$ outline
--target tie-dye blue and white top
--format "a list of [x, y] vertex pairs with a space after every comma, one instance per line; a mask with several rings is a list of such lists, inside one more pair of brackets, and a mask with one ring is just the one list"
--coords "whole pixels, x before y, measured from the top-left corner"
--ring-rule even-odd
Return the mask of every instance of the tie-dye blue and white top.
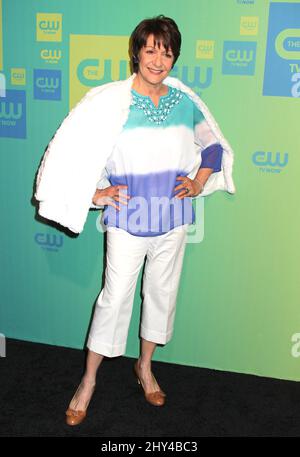
[[199, 168], [212, 168], [214, 172], [220, 171], [223, 151], [209, 127], [202, 113], [188, 96], [176, 88], [168, 87], [168, 93], [160, 98], [157, 108], [150, 97], [142, 95], [132, 89], [132, 101], [127, 121], [109, 158], [106, 165], [106, 171], [111, 185], [127, 185], [128, 189], [122, 188], [121, 192], [129, 195], [128, 205], [117, 202], [120, 212], [111, 206], [106, 206], [103, 215], [103, 223], [108, 226], [113, 226], [121, 228], [134, 235], [141, 236], [154, 236], [163, 234], [179, 225], [194, 223], [195, 217], [191, 196], [182, 199], [174, 198], [178, 192], [173, 190], [181, 181], [175, 179], [179, 176], [187, 176], [195, 166], [195, 141], [200, 147], [202, 160]]

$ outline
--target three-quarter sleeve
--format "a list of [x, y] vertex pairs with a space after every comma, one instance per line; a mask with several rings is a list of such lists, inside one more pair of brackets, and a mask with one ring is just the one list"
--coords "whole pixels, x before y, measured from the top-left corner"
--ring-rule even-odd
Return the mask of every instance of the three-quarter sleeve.
[[213, 169], [213, 173], [221, 171], [221, 167], [223, 150], [222, 146], [218, 143], [214, 143], [203, 150], [201, 152], [202, 159], [201, 163], [200, 168], [211, 168]]

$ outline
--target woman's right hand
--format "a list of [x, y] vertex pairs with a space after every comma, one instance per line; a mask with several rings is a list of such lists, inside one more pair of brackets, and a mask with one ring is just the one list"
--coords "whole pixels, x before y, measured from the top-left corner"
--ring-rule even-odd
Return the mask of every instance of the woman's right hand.
[[112, 206], [118, 210], [120, 210], [120, 207], [114, 201], [127, 205], [127, 201], [131, 197], [125, 194], [120, 191], [122, 188], [128, 188], [128, 185], [116, 185], [114, 186], [110, 186], [106, 188], [102, 189], [98, 189], [97, 188], [92, 200], [93, 204], [98, 205], [96, 206], [108, 205]]

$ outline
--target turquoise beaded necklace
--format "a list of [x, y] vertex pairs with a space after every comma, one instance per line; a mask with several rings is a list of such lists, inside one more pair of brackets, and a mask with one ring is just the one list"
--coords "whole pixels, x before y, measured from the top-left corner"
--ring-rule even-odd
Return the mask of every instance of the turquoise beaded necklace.
[[149, 121], [159, 125], [165, 121], [173, 109], [179, 102], [183, 95], [181, 91], [172, 87], [169, 87], [168, 94], [160, 97], [158, 107], [156, 107], [150, 97], [142, 95], [132, 89], [132, 104], [138, 109], [142, 109]]

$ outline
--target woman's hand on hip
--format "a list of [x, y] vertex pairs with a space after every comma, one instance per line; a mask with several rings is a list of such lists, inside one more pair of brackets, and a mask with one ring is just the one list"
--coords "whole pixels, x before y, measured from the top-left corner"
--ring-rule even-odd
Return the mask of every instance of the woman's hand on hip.
[[175, 179], [181, 181], [181, 184], [177, 185], [174, 189], [174, 191], [180, 191], [179, 193], [175, 195], [176, 198], [181, 199], [185, 198], [186, 197], [194, 197], [198, 195], [202, 192], [203, 188], [204, 187], [202, 183], [196, 179], [192, 180], [186, 176], [179, 176]]
[[110, 186], [106, 188], [102, 189], [97, 189], [94, 195], [92, 200], [93, 204], [98, 205], [96, 206], [108, 205], [112, 206], [118, 210], [121, 208], [114, 202], [118, 202], [127, 205], [127, 201], [131, 197], [126, 194], [121, 192], [121, 189], [126, 188], [127, 190], [128, 186], [126, 185], [116, 185], [114, 186]]

